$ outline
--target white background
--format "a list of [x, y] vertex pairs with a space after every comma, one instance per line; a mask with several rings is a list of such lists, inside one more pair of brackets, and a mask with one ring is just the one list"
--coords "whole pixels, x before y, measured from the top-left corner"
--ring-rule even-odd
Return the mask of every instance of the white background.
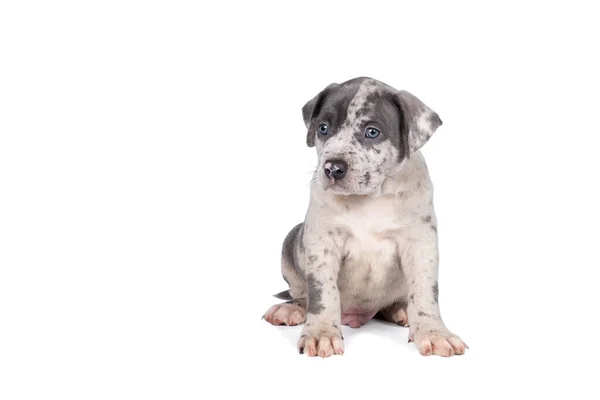
[[[597, 398], [598, 342], [599, 107], [598, 14], [587, 3], [477, 2], [365, 2], [361, 4], [318, 2], [195, 2], [155, 1], [51, 2], [5, 1], [0, 6], [0, 399], [193, 399], [247, 398], [280, 399], [345, 397], [386, 398], [532, 398], [546, 395]], [[296, 343], [301, 327], [272, 327], [260, 318], [275, 301], [270, 295], [286, 288], [279, 271], [280, 245], [288, 230], [303, 219], [307, 207], [310, 172], [316, 164], [315, 150], [307, 148], [300, 108], [327, 84], [365, 75], [412, 92], [441, 115], [444, 124], [423, 149], [435, 187], [441, 251], [440, 302], [445, 323], [471, 345], [467, 355], [448, 359], [421, 356], [407, 340], [407, 329], [374, 321], [356, 331], [344, 326], [346, 355], [314, 360], [297, 354]]]

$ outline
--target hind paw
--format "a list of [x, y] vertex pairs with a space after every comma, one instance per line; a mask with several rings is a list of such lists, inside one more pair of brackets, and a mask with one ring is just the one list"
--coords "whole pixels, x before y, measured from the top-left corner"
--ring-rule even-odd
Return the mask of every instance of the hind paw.
[[283, 325], [292, 326], [304, 323], [306, 319], [306, 312], [303, 308], [296, 304], [290, 303], [283, 303], [272, 306], [263, 316], [266, 321], [274, 325]]

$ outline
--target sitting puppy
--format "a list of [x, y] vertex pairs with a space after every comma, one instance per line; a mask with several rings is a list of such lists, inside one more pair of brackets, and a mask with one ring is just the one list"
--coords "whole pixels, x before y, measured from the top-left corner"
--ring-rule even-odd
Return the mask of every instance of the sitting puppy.
[[383, 83], [369, 78], [356, 78], [340, 84], [331, 84], [303, 107], [303, 118], [308, 129], [307, 144], [317, 149], [318, 165], [313, 177], [309, 206], [304, 223], [295, 226], [284, 240], [282, 255], [282, 274], [290, 289], [275, 296], [289, 301], [271, 307], [263, 318], [275, 325], [295, 325], [306, 322], [298, 344], [300, 353], [324, 357], [344, 352], [341, 324], [357, 328], [376, 316], [403, 326], [410, 326], [409, 341], [414, 341], [421, 354], [447, 356], [464, 353], [468, 345], [447, 329], [441, 318], [438, 303], [438, 251], [436, 218], [432, 201], [433, 191], [425, 161], [419, 150], [442, 123], [437, 114], [413, 95], [405, 91], [398, 91]]

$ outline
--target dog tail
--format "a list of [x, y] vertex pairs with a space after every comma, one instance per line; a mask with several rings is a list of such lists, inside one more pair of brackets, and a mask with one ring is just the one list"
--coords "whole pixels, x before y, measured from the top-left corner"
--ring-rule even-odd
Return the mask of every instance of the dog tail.
[[272, 295], [275, 297], [284, 300], [292, 300], [293, 298], [291, 295], [289, 290], [286, 290], [279, 293]]

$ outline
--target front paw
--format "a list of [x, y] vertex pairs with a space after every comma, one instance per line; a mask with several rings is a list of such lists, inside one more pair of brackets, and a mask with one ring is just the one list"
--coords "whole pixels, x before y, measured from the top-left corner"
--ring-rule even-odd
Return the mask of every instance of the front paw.
[[344, 349], [343, 337], [339, 328], [332, 324], [331, 326], [305, 326], [298, 343], [298, 349], [301, 354], [305, 353], [309, 356], [313, 357], [317, 355], [324, 358], [333, 355], [343, 355]]
[[463, 355], [468, 347], [467, 345], [461, 338], [447, 330], [444, 326], [429, 326], [427, 327], [417, 328], [414, 333], [410, 335], [409, 341], [414, 341], [415, 344], [420, 354], [425, 356], [434, 355], [438, 355], [444, 357], [449, 357], [453, 355]]

